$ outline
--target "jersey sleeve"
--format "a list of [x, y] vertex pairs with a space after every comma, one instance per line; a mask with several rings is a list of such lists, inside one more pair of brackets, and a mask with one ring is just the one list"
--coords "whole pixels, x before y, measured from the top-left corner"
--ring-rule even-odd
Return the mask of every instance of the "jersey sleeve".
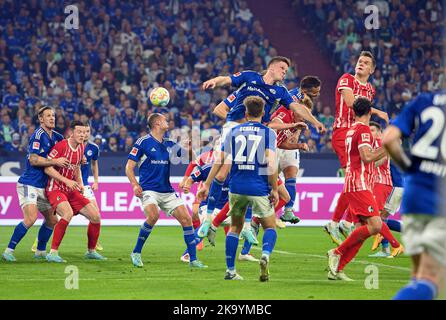
[[97, 161], [99, 157], [99, 152], [100, 154], [99, 148], [95, 146], [94, 151], [92, 156], [92, 160]]
[[297, 87], [289, 91], [289, 93], [295, 102], [299, 102], [297, 101], [304, 99], [304, 95], [301, 91], [300, 88]]
[[232, 109], [236, 104], [237, 99], [236, 94], [234, 91], [233, 93], [228, 96], [228, 97], [224, 99], [224, 103], [230, 108], [228, 109]]
[[232, 86], [237, 87], [237, 88], [241, 86], [244, 83], [248, 81], [257, 73], [253, 71], [244, 71], [242, 72], [238, 72], [230, 76]]
[[45, 153], [40, 151], [43, 150], [43, 144], [40, 137], [38, 139], [35, 134], [34, 137], [31, 139], [30, 140], [28, 148], [28, 152], [31, 154], [35, 154], [40, 155]]
[[265, 143], [265, 150], [269, 149], [270, 150], [274, 152], [276, 152], [277, 136], [276, 132], [273, 130], [269, 128], [268, 127], [267, 135]]
[[353, 82], [354, 80], [354, 79], [351, 75], [346, 73], [339, 79], [337, 84], [336, 91], [339, 92], [344, 89], [348, 89], [353, 90], [354, 86]]
[[66, 147], [66, 143], [63, 142], [65, 141], [61, 141], [54, 145], [54, 146], [50, 151], [48, 155], [48, 158], [51, 159], [56, 159], [62, 157], [63, 154]]
[[272, 120], [277, 119], [281, 121], [283, 123], [292, 123], [292, 118], [291, 120], [288, 112], [286, 112], [285, 108], [280, 107], [274, 114], [273, 113]]
[[[141, 144], [137, 143], [135, 143], [128, 156], [128, 159], [132, 160], [138, 163], [143, 154], [143, 147]], [[141, 142], [144, 143], [144, 142], [145, 141]]]
[[372, 143], [373, 143], [372, 135], [370, 130], [369, 127], [365, 126], [361, 126], [360, 130], [359, 128], [358, 131], [358, 151], [361, 147], [366, 146], [368, 146], [373, 149]]
[[232, 154], [232, 145], [231, 147], [232, 137], [233, 131], [231, 130], [227, 135], [226, 133], [225, 140], [222, 142], [221, 147], [221, 151], [222, 151], [227, 154], [230, 155]]
[[285, 87], [282, 87], [282, 91], [280, 103], [285, 107], [288, 108], [291, 103], [296, 102], [290, 94], [286, 89]]
[[391, 124], [397, 127], [401, 131], [403, 136], [406, 137], [410, 136], [411, 132], [412, 132], [415, 125], [416, 112], [415, 107], [417, 104], [419, 98], [418, 98], [408, 103], [410, 104], [403, 108], [402, 112], [398, 115], [396, 119], [391, 122]]

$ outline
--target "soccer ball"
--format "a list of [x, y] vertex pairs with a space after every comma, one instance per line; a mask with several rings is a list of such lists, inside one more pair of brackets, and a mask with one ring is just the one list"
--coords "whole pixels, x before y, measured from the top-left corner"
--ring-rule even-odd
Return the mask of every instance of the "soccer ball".
[[151, 91], [149, 96], [150, 100], [153, 105], [158, 106], [164, 107], [165, 106], [169, 103], [170, 99], [170, 95], [167, 89], [166, 89], [162, 87], [158, 87], [156, 88], [155, 88]]

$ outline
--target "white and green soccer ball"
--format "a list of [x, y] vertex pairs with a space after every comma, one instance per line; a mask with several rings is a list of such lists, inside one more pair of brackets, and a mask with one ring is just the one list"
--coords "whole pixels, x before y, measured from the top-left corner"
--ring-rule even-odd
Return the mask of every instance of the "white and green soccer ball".
[[164, 107], [165, 106], [169, 103], [170, 99], [170, 95], [167, 89], [166, 89], [162, 87], [158, 87], [153, 89], [150, 93], [149, 97], [150, 101], [153, 105], [158, 106]]

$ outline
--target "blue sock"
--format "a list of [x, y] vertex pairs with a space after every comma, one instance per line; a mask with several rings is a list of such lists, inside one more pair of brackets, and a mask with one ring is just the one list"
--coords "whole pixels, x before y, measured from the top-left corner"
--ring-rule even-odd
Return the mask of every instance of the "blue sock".
[[196, 254], [196, 244], [194, 232], [192, 225], [187, 227], [183, 227], [184, 238], [190, 258], [190, 262], [191, 262], [197, 259]]
[[252, 217], [252, 207], [250, 204], [247, 208], [245, 215], [245, 223], [249, 223], [251, 221]]
[[437, 295], [437, 289], [436, 285], [432, 282], [428, 280], [416, 280], [412, 282], [408, 285], [404, 287], [394, 296], [393, 300], [433, 300]]
[[25, 225], [24, 222], [20, 222], [16, 227], [14, 230], [13, 234], [10, 241], [8, 245], [8, 248], [14, 250], [19, 242], [20, 242], [25, 235], [27, 233], [28, 229]]
[[[252, 244], [251, 244], [246, 240], [245, 239], [244, 243], [241, 253], [243, 255], [245, 255], [249, 253], [252, 246]], [[256, 230], [256, 235], [258, 235], [259, 229], [258, 227]]]
[[38, 241], [37, 250], [42, 251], [46, 251], [46, 247], [49, 240], [52, 234], [53, 230], [53, 229], [48, 227], [45, 223], [43, 223], [40, 228], [38, 234]]
[[133, 253], [141, 253], [143, 247], [147, 239], [152, 231], [153, 227], [146, 222], [144, 222], [140, 229], [140, 230], [137, 242], [135, 247], [133, 251]]
[[[198, 228], [194, 230], [194, 237], [196, 245], [197, 245], [202, 242], [204, 238], [199, 237], [198, 234]], [[188, 249], [186, 249], [184, 253], [183, 254], [183, 255], [187, 253], [188, 253]]]
[[229, 232], [226, 237], [226, 250], [225, 248], [226, 254], [226, 260], [227, 268], [232, 271], [235, 270], [235, 261], [236, 255], [239, 239], [239, 235], [235, 233]]
[[289, 178], [285, 180], [285, 186], [289, 194], [291, 199], [290, 200], [285, 206], [285, 208], [293, 208], [294, 206], [296, 195], [296, 178]]
[[265, 254], [269, 256], [272, 252], [274, 248], [277, 238], [277, 234], [275, 229], [269, 228], [264, 231], [263, 239], [262, 254]]
[[207, 212], [208, 214], [212, 214], [221, 195], [224, 182], [220, 182], [220, 181], [214, 178], [210, 188], [207, 203]]
[[402, 226], [401, 222], [396, 220], [395, 220], [390, 219], [386, 221], [386, 223], [390, 230], [398, 232], [401, 232]]
[[384, 238], [381, 242], [382, 248], [385, 249], [389, 248], [389, 242], [388, 240]]

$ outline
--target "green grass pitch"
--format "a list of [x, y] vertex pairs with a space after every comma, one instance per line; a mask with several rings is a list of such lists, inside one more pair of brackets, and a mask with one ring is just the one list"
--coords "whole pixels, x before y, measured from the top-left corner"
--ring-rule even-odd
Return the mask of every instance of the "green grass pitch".
[[[199, 257], [210, 268], [203, 270], [190, 270], [188, 266], [179, 259], [185, 247], [181, 227], [155, 227], [142, 252], [144, 268], [138, 269], [132, 266], [129, 256], [139, 231], [139, 227], [102, 227], [100, 241], [104, 248], [103, 254], [108, 257], [108, 261], [85, 261], [83, 257], [86, 246], [86, 227], [69, 227], [60, 249], [61, 256], [68, 261], [67, 264], [50, 264], [45, 261], [34, 261], [30, 248], [39, 228], [33, 227], [16, 249], [17, 263], [7, 263], [0, 260], [0, 299], [185, 299], [189, 300], [222, 299], [265, 299], [269, 300], [302, 299], [390, 299], [400, 287], [407, 283], [410, 275], [410, 259], [404, 256], [393, 259], [369, 258], [371, 241], [366, 242], [354, 262], [350, 263], [344, 271], [356, 282], [328, 281], [325, 269], [327, 265], [325, 254], [333, 246], [321, 227], [312, 227], [288, 228], [278, 231], [278, 239], [275, 250], [271, 256], [270, 271], [270, 281], [266, 283], [259, 283], [259, 265], [253, 262], [236, 262], [237, 271], [246, 279], [243, 281], [223, 281], [225, 269], [224, 234], [222, 228], [217, 233], [217, 247], [206, 247], [198, 253]], [[67, 266], [76, 266], [79, 271], [79, 289], [65, 289], [65, 279], [70, 274], [65, 273]], [[0, 251], [5, 248], [13, 231], [13, 227], [0, 227]], [[260, 253], [260, 247], [252, 249], [252, 253], [258, 257]], [[370, 268], [374, 271], [372, 281], [370, 277]]]

